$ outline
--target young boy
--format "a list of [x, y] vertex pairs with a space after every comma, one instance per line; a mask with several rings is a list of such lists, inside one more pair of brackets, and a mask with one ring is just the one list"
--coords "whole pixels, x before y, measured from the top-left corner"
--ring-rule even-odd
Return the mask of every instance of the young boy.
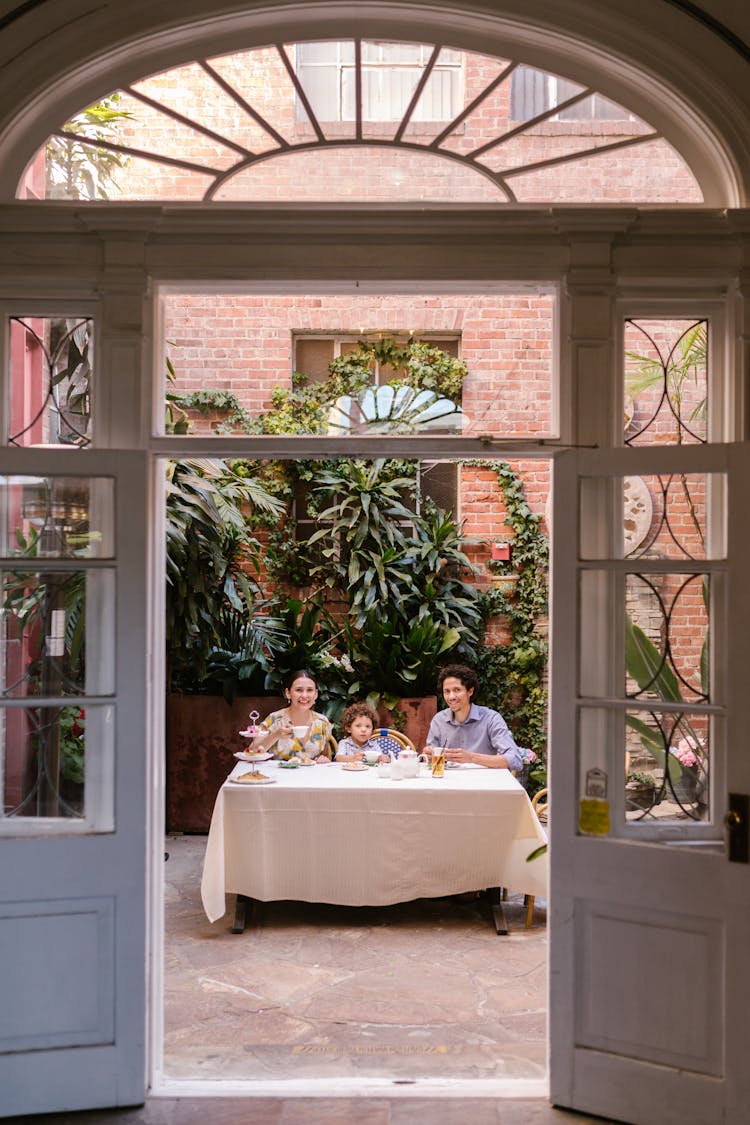
[[342, 716], [341, 725], [346, 736], [339, 741], [335, 761], [358, 762], [362, 761], [366, 750], [378, 751], [378, 760], [387, 761], [389, 756], [381, 754], [378, 742], [372, 738], [372, 734], [378, 723], [378, 716], [374, 709], [366, 703], [360, 702], [348, 706]]

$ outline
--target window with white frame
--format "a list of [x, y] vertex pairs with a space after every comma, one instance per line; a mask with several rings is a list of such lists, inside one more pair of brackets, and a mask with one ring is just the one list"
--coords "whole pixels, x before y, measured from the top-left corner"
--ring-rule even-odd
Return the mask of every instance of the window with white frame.
[[[321, 382], [328, 377], [328, 366], [333, 359], [353, 351], [360, 337], [349, 335], [301, 335], [294, 338], [294, 369], [307, 375], [310, 382]], [[417, 468], [417, 511], [425, 498], [430, 498], [441, 508], [458, 516], [459, 493], [458, 466], [456, 461], [419, 461]], [[307, 540], [320, 525], [316, 516], [308, 511], [309, 488], [304, 481], [298, 480], [295, 485], [294, 512], [298, 540]], [[459, 356], [460, 337], [429, 334], [419, 338], [439, 346], [448, 355]], [[383, 370], [376, 361], [373, 365], [373, 384], [377, 386], [394, 374], [391, 369]]]
[[[364, 41], [362, 45], [362, 120], [373, 122], [400, 121], [406, 112], [420, 79], [428, 64], [434, 48], [424, 44]], [[355, 42], [351, 40], [303, 43], [296, 45], [296, 72], [318, 120], [326, 122], [347, 122], [356, 120]], [[462, 52], [444, 47], [440, 52], [427, 83], [411, 116], [412, 121], [450, 121], [462, 110]], [[298, 100], [296, 111], [298, 121], [307, 118], [304, 108]]]
[[[511, 119], [524, 122], [542, 114], [581, 92], [584, 88], [576, 83], [528, 66], [518, 66], [511, 76]], [[563, 109], [552, 118], [557, 121], [625, 121], [634, 120], [633, 115], [619, 105], [599, 93], [593, 92], [575, 104]]]

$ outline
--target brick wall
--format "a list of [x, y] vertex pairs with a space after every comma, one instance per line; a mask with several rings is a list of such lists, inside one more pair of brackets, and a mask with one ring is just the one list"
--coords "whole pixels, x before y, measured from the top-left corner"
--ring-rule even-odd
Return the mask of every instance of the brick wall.
[[[205, 131], [195, 129], [124, 91], [120, 107], [134, 116], [118, 127], [121, 143], [223, 172], [243, 157], [233, 144], [263, 159], [222, 183], [214, 198], [220, 200], [323, 201], [354, 199], [361, 201], [439, 200], [473, 202], [502, 201], [507, 196], [478, 170], [428, 152], [346, 146], [354, 137], [354, 122], [320, 122], [326, 139], [345, 143], [322, 154], [314, 151], [277, 155], [283, 147], [315, 142], [316, 132], [297, 107], [292, 82], [274, 48], [263, 48], [211, 60], [209, 65], [253, 107], [268, 127], [249, 116], [198, 64], [189, 64], [132, 84], [135, 91], [198, 123]], [[510, 191], [522, 202], [701, 202], [701, 191], [685, 163], [665, 140], [656, 138], [634, 146], [557, 163], [548, 168], [509, 176]], [[653, 132], [645, 122], [625, 118], [621, 120], [547, 120], [489, 149], [477, 159], [490, 172], [512, 172], [520, 166], [577, 154], [586, 149], [643, 137]], [[119, 177], [128, 199], [201, 199], [213, 177], [197, 170], [160, 165], [134, 157]], [[465, 156], [519, 127], [511, 115], [509, 79], [478, 104], [439, 146], [446, 152]], [[464, 105], [468, 106], [500, 72], [506, 62], [469, 52], [463, 55]], [[427, 145], [443, 130], [445, 122], [411, 121], [402, 135], [406, 145]], [[364, 141], [383, 142], [394, 137], [398, 122], [363, 122]]]
[[[294, 336], [303, 332], [331, 335], [373, 333], [386, 336], [411, 331], [417, 336], [444, 333], [460, 336], [460, 353], [470, 370], [463, 391], [464, 432], [538, 437], [552, 433], [552, 334], [553, 298], [543, 295], [430, 295], [345, 296], [184, 294], [164, 298], [165, 335], [169, 355], [178, 373], [177, 389], [184, 394], [210, 386], [233, 392], [251, 414], [267, 408], [275, 385], [288, 386], [294, 366]], [[195, 433], [207, 430], [207, 423], [196, 421]]]

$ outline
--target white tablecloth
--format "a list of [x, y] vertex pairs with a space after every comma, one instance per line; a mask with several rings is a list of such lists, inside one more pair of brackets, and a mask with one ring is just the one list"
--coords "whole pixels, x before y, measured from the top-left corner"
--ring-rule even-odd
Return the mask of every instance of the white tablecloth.
[[201, 888], [203, 905], [209, 920], [215, 921], [225, 913], [225, 892], [237, 892], [262, 901], [285, 899], [351, 905], [385, 905], [426, 897], [437, 897], [501, 885], [519, 893], [547, 895], [547, 856], [526, 863], [527, 855], [547, 839], [525, 791], [508, 771], [469, 766], [446, 770], [442, 780], [427, 775], [403, 780], [383, 779], [374, 768], [359, 772], [345, 771], [340, 763], [282, 770], [275, 762], [262, 762], [259, 768], [275, 780], [274, 784], [242, 785], [230, 780], [252, 767], [240, 761], [217, 795], [208, 836]]

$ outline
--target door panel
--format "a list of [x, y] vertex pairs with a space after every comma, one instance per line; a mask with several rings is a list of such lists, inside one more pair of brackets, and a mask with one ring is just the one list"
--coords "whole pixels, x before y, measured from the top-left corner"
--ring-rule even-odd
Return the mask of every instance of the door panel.
[[[0, 904], [0, 1112], [5, 1115], [142, 1103], [145, 1095], [145, 806], [146, 688], [147, 462], [144, 454], [34, 450], [33, 471], [51, 496], [59, 479], [112, 482], [112, 497], [94, 533], [76, 534], [74, 549], [49, 549], [40, 568], [35, 547], [33, 573], [26, 556], [20, 565], [12, 534], [3, 543], [4, 591], [21, 589], [20, 604], [28, 626], [14, 662], [4, 664], [0, 767], [5, 792], [0, 827], [3, 871]], [[28, 451], [0, 450], [0, 481], [26, 481]], [[31, 508], [14, 513], [20, 527], [28, 534]], [[114, 544], [103, 562], [96, 546], [109, 538]], [[109, 489], [93, 485], [93, 510]], [[22, 762], [12, 788], [8, 782], [12, 761]], [[7, 669], [12, 666], [23, 678], [11, 681]], [[111, 522], [114, 535], [99, 534]]]
[[[750, 866], [728, 861], [723, 820], [729, 791], [748, 793], [748, 768], [742, 752], [750, 719], [746, 677], [750, 616], [743, 562], [750, 546], [745, 496], [750, 459], [746, 446], [700, 446], [686, 448], [564, 453], [555, 464], [552, 613], [551, 820], [551, 1097], [556, 1104], [640, 1125], [740, 1125], [750, 1116], [750, 1081], [743, 1057], [750, 984], [746, 954], [750, 941]], [[629, 558], [618, 534], [622, 480], [647, 475], [659, 480], [704, 479], [705, 549], [699, 558], [674, 546]], [[680, 587], [688, 573], [700, 576], [708, 593], [697, 614], [684, 605], [648, 624], [648, 607], [632, 605], [632, 575], [645, 575], [654, 588]], [[636, 684], [626, 628], [639, 615], [654, 637], [648, 653], [660, 653], [656, 679]], [[625, 786], [631, 755], [650, 763], [662, 796], [645, 810], [634, 808]], [[706, 776], [697, 796], [679, 798], [679, 784], [693, 771], [681, 733], [686, 726], [701, 733], [696, 746]], [[683, 669], [676, 678], [663, 670], [673, 665]]]

